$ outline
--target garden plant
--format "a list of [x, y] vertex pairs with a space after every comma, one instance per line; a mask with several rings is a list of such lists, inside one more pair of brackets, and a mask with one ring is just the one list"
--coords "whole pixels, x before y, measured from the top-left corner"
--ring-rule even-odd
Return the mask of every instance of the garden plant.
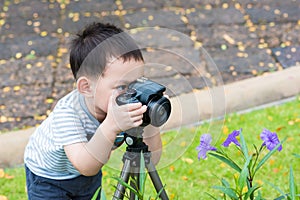
[[[195, 148], [198, 150], [198, 159], [207, 159], [207, 152], [214, 157], [227, 164], [238, 175], [233, 175], [235, 186], [230, 185], [226, 178], [221, 178], [222, 186], [213, 186], [214, 189], [220, 190], [223, 194], [225, 200], [226, 196], [233, 200], [260, 199], [264, 199], [259, 191], [260, 185], [254, 185], [255, 176], [259, 170], [276, 151], [282, 151], [282, 144], [279, 140], [277, 134], [265, 129], [261, 132], [260, 137], [262, 141], [260, 147], [258, 147], [254, 144], [253, 145], [254, 150], [252, 154], [248, 149], [248, 146], [242, 133], [242, 129], [238, 130], [234, 130], [221, 145], [227, 149], [232, 142], [235, 148], [241, 154], [241, 159], [232, 158], [223, 148], [217, 148], [211, 145], [212, 139], [211, 134], [205, 134], [201, 135], [199, 147]], [[287, 194], [281, 192], [282, 196], [278, 197], [277, 199], [285, 198], [290, 199], [296, 199], [296, 196], [300, 196], [297, 192], [292, 171], [291, 168], [290, 179], [290, 192]], [[262, 155], [265, 149], [269, 149], [269, 152], [263, 156]], [[214, 199], [219, 199], [209, 194], [208, 195]], [[240, 141], [236, 138], [240, 136]]]

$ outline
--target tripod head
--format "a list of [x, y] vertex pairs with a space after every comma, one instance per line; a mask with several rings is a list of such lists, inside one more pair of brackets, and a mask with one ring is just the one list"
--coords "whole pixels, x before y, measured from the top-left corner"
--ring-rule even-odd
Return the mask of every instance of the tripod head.
[[123, 140], [127, 145], [126, 151], [133, 152], [139, 153], [142, 151], [143, 153], [148, 152], [148, 146], [143, 142], [143, 138], [144, 126], [140, 126], [138, 127], [132, 128], [123, 133]]

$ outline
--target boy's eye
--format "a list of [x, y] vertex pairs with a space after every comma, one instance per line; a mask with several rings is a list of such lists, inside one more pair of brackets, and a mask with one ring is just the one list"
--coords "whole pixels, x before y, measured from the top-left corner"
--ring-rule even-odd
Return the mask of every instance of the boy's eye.
[[119, 87], [118, 85], [116, 89], [119, 91], [123, 91], [127, 89], [127, 85], [120, 85]]

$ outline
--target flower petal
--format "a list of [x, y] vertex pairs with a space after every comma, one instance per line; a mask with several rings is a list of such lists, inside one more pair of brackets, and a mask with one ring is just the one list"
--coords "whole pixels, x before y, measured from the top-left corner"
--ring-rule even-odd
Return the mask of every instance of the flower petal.
[[[276, 133], [275, 132], [273, 133], [270, 131], [266, 129], [264, 129], [261, 134], [260, 136], [263, 141], [264, 141], [263, 144], [264, 145], [268, 148], [267, 149], [271, 151], [272, 150], [276, 147], [276, 145], [280, 143], [280, 142]], [[281, 144], [278, 148], [278, 151], [281, 151], [282, 150], [282, 146]]]
[[205, 142], [206, 144], [210, 144], [212, 140], [212, 138], [210, 134], [203, 134], [200, 139], [200, 142]]
[[230, 143], [234, 143], [235, 145], [240, 146], [240, 144], [236, 138], [238, 135], [239, 137], [240, 131], [241, 130], [235, 130], [230, 134], [229, 134], [227, 138], [223, 143], [222, 145], [225, 147], [228, 147]]
[[199, 146], [196, 147], [196, 149], [198, 152], [198, 159], [200, 160], [201, 158], [204, 159], [208, 156], [206, 155], [208, 151], [216, 151], [217, 149], [210, 144], [212, 140], [212, 138], [210, 134], [202, 134], [200, 138], [200, 142]]

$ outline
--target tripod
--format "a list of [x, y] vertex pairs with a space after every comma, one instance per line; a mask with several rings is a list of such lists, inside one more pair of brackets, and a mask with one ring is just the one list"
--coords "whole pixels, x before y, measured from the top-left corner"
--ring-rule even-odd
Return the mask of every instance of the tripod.
[[[135, 184], [131, 181], [135, 180], [135, 183], [139, 183], [140, 179], [140, 166], [141, 156], [145, 155], [144, 158], [145, 166], [147, 170], [153, 184], [159, 196], [162, 200], [167, 200], [169, 199], [154, 165], [151, 160], [151, 153], [148, 149], [148, 147], [143, 141], [142, 135], [143, 131], [143, 127], [137, 127], [127, 131], [124, 136], [125, 137], [125, 141], [128, 146], [126, 147], [126, 151], [123, 156], [123, 167], [121, 172], [120, 177], [125, 183], [128, 183], [130, 176], [131, 178], [130, 185], [136, 189], [141, 189], [136, 187], [140, 184]], [[125, 192], [125, 187], [119, 182], [116, 187], [115, 194], [114, 192], [113, 200], [119, 200], [124, 198]], [[135, 194], [130, 190], [130, 200], [135, 200]]]

